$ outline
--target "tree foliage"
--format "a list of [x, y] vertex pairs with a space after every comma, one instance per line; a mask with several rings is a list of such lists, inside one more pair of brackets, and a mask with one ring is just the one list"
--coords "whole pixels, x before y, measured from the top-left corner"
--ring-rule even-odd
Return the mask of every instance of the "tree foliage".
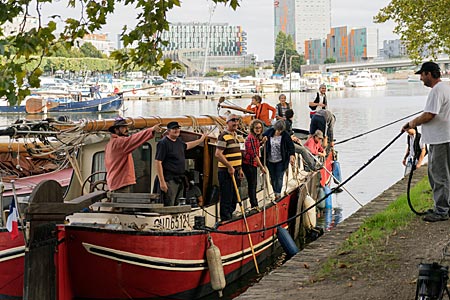
[[418, 63], [426, 57], [431, 57], [436, 59], [438, 54], [443, 53], [450, 54], [450, 22], [448, 22], [450, 3], [448, 0], [436, 0], [430, 1], [418, 0], [414, 1], [408, 0], [392, 0], [386, 7], [382, 8], [374, 18], [375, 22], [382, 23], [392, 20], [395, 24], [394, 33], [398, 34], [406, 47], [409, 57]]
[[[128, 51], [115, 51], [111, 55], [124, 69], [133, 69], [137, 66], [144, 71], [151, 70], [157, 70], [159, 74], [165, 76], [179, 65], [168, 59], [163, 59], [163, 53], [160, 46], [166, 43], [162, 38], [162, 32], [169, 29], [169, 22], [166, 17], [167, 12], [176, 6], [181, 7], [181, 0], [154, 0], [150, 1], [136, 0], [66, 0], [68, 8], [81, 8], [80, 18], [67, 18], [63, 20], [63, 30], [57, 30], [57, 21], [51, 21], [46, 24], [42, 23], [46, 13], [41, 8], [41, 4], [54, 2], [62, 0], [9, 0], [0, 2], [0, 28], [7, 22], [12, 22], [14, 18], [21, 17], [23, 22], [20, 31], [8, 36], [0, 29], [0, 98], [6, 97], [11, 105], [17, 104], [29, 94], [28, 86], [37, 88], [40, 84], [39, 77], [42, 73], [41, 65], [44, 57], [56, 52], [55, 45], [70, 49], [78, 38], [82, 38], [87, 34], [100, 32], [106, 23], [107, 17], [116, 11], [118, 3], [136, 8], [137, 16], [126, 16], [137, 20], [137, 25], [133, 28], [124, 27], [120, 37], [124, 47], [128, 47]], [[25, 32], [25, 19], [30, 15], [38, 17], [38, 27]], [[239, 5], [239, 0], [210, 0], [216, 3], [222, 3], [236, 9]], [[61, 20], [60, 16], [53, 16], [53, 20]], [[35, 64], [34, 69], [28, 70], [28, 66]], [[25, 81], [30, 85], [24, 85]]]
[[324, 64], [336, 63], [336, 59], [333, 57], [329, 57], [325, 59]]
[[102, 52], [95, 47], [92, 43], [89, 42], [85, 42], [80, 48], [81, 53], [86, 57], [99, 58], [104, 58], [104, 56]]
[[[299, 55], [295, 48], [295, 44], [293, 39], [290, 35], [286, 35], [285, 33], [280, 31], [277, 36], [275, 44], [275, 48], [274, 67], [277, 72], [285, 74], [289, 73], [290, 65], [289, 67], [290, 60], [292, 63], [292, 71], [300, 73], [300, 65], [305, 64], [304, 55]], [[286, 58], [286, 63], [284, 62]]]

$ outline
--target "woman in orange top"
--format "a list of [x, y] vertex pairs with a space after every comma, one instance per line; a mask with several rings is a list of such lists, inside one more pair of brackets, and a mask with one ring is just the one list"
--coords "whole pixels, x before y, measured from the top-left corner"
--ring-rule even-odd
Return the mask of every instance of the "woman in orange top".
[[[251, 110], [255, 112], [256, 116], [255, 114], [256, 119], [262, 120], [267, 127], [271, 126], [271, 121], [275, 118], [276, 114], [276, 109], [267, 103], [262, 103], [262, 98], [258, 95], [254, 95], [252, 98], [252, 102], [249, 106], [248, 104], [247, 110]], [[269, 114], [270, 110], [273, 113]]]

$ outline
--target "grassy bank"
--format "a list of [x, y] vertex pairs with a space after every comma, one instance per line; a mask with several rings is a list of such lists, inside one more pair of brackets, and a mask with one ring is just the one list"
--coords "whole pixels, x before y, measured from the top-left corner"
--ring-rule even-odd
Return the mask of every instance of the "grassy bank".
[[[358, 230], [352, 234], [344, 243], [335, 256], [331, 257], [323, 264], [321, 269], [318, 274], [318, 278], [324, 278], [328, 276], [333, 276], [335, 270], [343, 268], [363, 269], [369, 265], [382, 264], [389, 260], [389, 255], [394, 255], [391, 253], [383, 253], [384, 245], [389, 242], [389, 237], [396, 234], [397, 231], [406, 227], [413, 219], [418, 217], [411, 211], [405, 193], [389, 205], [386, 210], [371, 217], [364, 221]], [[418, 211], [423, 211], [433, 206], [432, 195], [431, 189], [426, 176], [416, 185], [411, 189], [410, 196], [413, 207]]]

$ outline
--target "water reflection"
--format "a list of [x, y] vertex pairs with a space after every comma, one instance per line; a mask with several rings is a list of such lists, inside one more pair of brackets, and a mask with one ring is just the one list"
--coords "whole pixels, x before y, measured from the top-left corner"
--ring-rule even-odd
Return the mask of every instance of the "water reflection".
[[330, 231], [343, 221], [343, 219], [342, 208], [338, 206], [331, 208], [326, 208], [322, 211], [321, 216], [317, 221], [317, 226], [321, 228], [325, 231]]

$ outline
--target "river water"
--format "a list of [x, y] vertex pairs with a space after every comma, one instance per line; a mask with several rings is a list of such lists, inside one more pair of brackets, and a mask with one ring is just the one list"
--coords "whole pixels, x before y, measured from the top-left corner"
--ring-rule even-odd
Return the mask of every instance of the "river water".
[[[429, 89], [423, 86], [422, 82], [410, 82], [397, 80], [388, 82], [387, 86], [370, 88], [348, 88], [342, 91], [331, 91], [327, 92], [329, 108], [336, 116], [335, 133], [336, 142], [355, 136], [417, 112], [423, 109]], [[360, 203], [365, 204], [403, 177], [404, 168], [401, 162], [406, 149], [406, 135], [397, 140], [392, 146], [344, 186]], [[353, 174], [395, 137], [400, 131], [401, 126], [407, 121], [405, 120], [359, 138], [335, 146], [339, 156], [343, 181]], [[148, 116], [217, 115], [217, 100], [168, 100], [166, 101], [125, 101], [123, 115], [129, 117]], [[292, 100], [294, 112], [294, 127], [309, 129], [309, 113], [308, 102], [315, 98], [315, 93], [287, 93], [287, 98]], [[345, 192], [333, 196], [333, 207], [342, 208], [342, 218], [348, 217], [361, 206]], [[71, 115], [72, 120], [83, 118], [97, 119], [113, 117], [117, 114], [91, 115]], [[278, 103], [278, 94], [267, 94], [263, 100], [274, 106]], [[16, 120], [17, 116], [0, 115], [0, 125], [8, 124]], [[230, 99], [234, 104], [245, 107], [250, 103], [250, 99]]]

